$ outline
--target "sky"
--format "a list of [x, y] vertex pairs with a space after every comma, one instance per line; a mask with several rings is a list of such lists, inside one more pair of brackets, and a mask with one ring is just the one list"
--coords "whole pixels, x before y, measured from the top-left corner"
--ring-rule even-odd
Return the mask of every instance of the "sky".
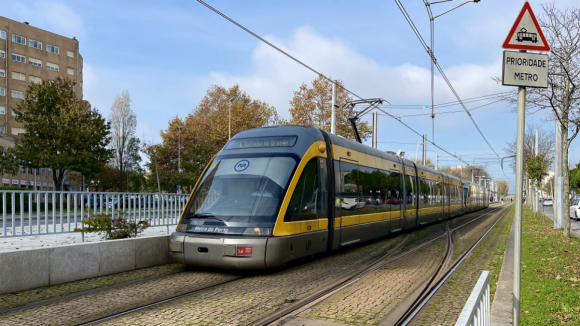
[[[310, 84], [316, 75], [219, 16], [196, 1], [58, 1], [0, 0], [3, 16], [69, 37], [79, 38], [81, 54], [84, 58], [84, 97], [107, 118], [116, 96], [127, 90], [132, 95], [132, 108], [138, 119], [137, 136], [145, 141], [160, 142], [159, 132], [167, 128], [169, 120], [176, 116], [184, 117], [194, 109], [211, 85], [230, 87], [237, 84], [253, 98], [262, 100], [275, 107], [282, 117], [288, 118], [289, 100], [302, 83]], [[432, 122], [430, 116], [404, 116], [429, 113], [420, 107], [430, 104], [430, 59], [394, 1], [294, 1], [207, 1], [212, 6], [308, 65], [334, 79], [342, 79], [346, 88], [365, 98], [383, 98], [393, 105], [417, 105], [413, 107], [386, 108], [387, 112], [400, 118], [407, 125], [432, 140]], [[478, 3], [470, 3], [435, 19], [435, 56], [462, 100], [509, 91], [515, 88], [496, 84], [492, 77], [501, 75], [502, 44], [524, 3], [520, 0], [482, 0]], [[469, 110], [486, 104], [472, 112], [473, 118], [490, 144], [490, 149], [465, 112], [435, 115], [435, 144], [473, 164], [485, 164], [494, 179], [508, 179], [513, 192], [515, 176], [508, 162], [502, 171], [494, 151], [504, 158], [506, 143], [515, 140], [517, 116], [506, 102], [478, 101], [465, 104]], [[379, 115], [378, 134], [379, 150], [405, 151], [407, 158], [414, 158], [421, 138], [399, 122], [385, 115]], [[423, 37], [428, 43], [429, 19], [422, 0], [402, 0], [404, 6]], [[456, 100], [437, 72], [435, 78], [435, 105]], [[555, 126], [545, 110], [526, 116], [526, 122], [552, 132]], [[462, 164], [433, 146], [428, 146], [428, 155], [433, 161], [439, 153], [439, 166]], [[463, 1], [452, 1], [431, 6], [435, 15], [442, 13]], [[570, 153], [570, 163], [575, 165], [580, 159], [580, 141], [574, 141]], [[562, 10], [578, 4], [576, 0], [559, 0], [554, 4]], [[530, 4], [536, 15], [540, 15], [542, 1], [531, 0]], [[461, 110], [460, 106], [435, 109], [440, 112]]]

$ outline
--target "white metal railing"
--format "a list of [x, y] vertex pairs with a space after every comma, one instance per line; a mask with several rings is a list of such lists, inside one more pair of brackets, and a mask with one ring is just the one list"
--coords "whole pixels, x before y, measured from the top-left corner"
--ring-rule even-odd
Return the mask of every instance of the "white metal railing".
[[455, 325], [456, 326], [490, 326], [490, 271], [483, 271], [464, 307]]
[[[0, 207], [1, 213], [0, 238], [23, 236], [68, 233], [82, 226], [81, 222], [89, 217], [91, 212], [95, 214], [110, 214], [114, 217], [120, 214], [131, 220], [150, 220], [151, 226], [167, 226], [169, 233], [169, 225], [176, 225], [189, 196], [188, 194], [150, 193], [131, 193], [59, 191], [27, 191], [1, 190], [0, 195]], [[82, 239], [84, 243], [84, 233]]]

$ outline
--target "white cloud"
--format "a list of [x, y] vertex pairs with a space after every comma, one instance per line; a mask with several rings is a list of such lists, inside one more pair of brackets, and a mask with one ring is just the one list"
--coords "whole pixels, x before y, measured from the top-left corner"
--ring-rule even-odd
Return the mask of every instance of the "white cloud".
[[[384, 66], [358, 53], [338, 38], [325, 37], [309, 26], [304, 26], [297, 29], [288, 41], [272, 36], [265, 37], [271, 42], [300, 60], [328, 76], [341, 79], [347, 88], [360, 96], [369, 98], [382, 97], [394, 104], [430, 104], [430, 70], [424, 67], [408, 64], [397, 66]], [[212, 71], [196, 84], [201, 90], [211, 84], [216, 84], [228, 87], [237, 83], [254, 98], [261, 99], [276, 107], [283, 117], [288, 117], [288, 102], [301, 83], [309, 83], [316, 78], [315, 74], [263, 43], [258, 43], [252, 55], [250, 73], [243, 75], [235, 75], [224, 72]], [[501, 74], [501, 61], [499, 53], [497, 61], [487, 65], [470, 64], [445, 68], [446, 74], [461, 97], [466, 98], [506, 91], [491, 81], [491, 77]], [[440, 76], [436, 76], [436, 103], [455, 101], [453, 95]], [[388, 52], [376, 55], [388, 56]]]
[[86, 35], [85, 29], [82, 17], [78, 14], [70, 7], [62, 2], [51, 0], [43, 0], [32, 3], [23, 3], [17, 2], [12, 6], [13, 16], [15, 20], [27, 21], [33, 26], [41, 28], [64, 36], [84, 39]]

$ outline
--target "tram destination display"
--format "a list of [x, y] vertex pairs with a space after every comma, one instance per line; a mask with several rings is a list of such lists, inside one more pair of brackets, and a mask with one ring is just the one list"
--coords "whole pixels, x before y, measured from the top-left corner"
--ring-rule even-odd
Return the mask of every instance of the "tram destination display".
[[295, 145], [297, 138], [296, 136], [274, 136], [270, 137], [261, 137], [241, 139], [236, 139], [232, 140], [228, 143], [226, 147], [227, 149], [246, 148], [275, 147], [290, 147]]
[[548, 88], [548, 55], [522, 52], [504, 51], [503, 62], [502, 84], [508, 86], [518, 86], [540, 88]]

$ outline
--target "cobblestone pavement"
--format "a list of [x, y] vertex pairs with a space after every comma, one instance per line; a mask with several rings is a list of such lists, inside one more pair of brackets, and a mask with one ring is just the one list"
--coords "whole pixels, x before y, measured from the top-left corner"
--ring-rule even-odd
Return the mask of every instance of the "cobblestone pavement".
[[[511, 219], [503, 218], [446, 282], [408, 325], [454, 325], [466, 302], [482, 271], [487, 269], [491, 262], [503, 253], [496, 250], [500, 242], [506, 241], [509, 236], [509, 229], [512, 223]], [[494, 214], [486, 221], [479, 226], [464, 230], [458, 234], [464, 244], [462, 247], [466, 250], [490, 227], [493, 222], [507, 210], [508, 206]]]
[[167, 264], [109, 275], [60, 284], [28, 290], [5, 294], [0, 295], [0, 311], [39, 302], [95, 290], [115, 286], [120, 286], [124, 283], [133, 282], [175, 273], [188, 270], [185, 265], [177, 264]]
[[446, 238], [440, 238], [430, 245], [420, 249], [405, 258], [397, 260], [371, 273], [352, 285], [338, 292], [322, 302], [314, 306], [308, 314], [309, 318], [338, 321], [348, 324], [360, 325], [373, 324], [381, 320], [402, 301], [426, 282], [434, 273], [442, 259], [446, 243]]
[[309, 262], [246, 278], [212, 290], [185, 298], [150, 309], [113, 320], [106, 324], [115, 325], [246, 325], [307, 296], [312, 292], [325, 287], [358, 270], [389, 250], [402, 241], [405, 235], [395, 237], [375, 242]]
[[187, 271], [182, 273], [174, 274], [140, 283], [105, 290], [55, 302], [6, 313], [0, 316], [0, 325], [74, 325], [140, 306], [218, 283], [237, 278], [238, 274], [210, 271]]

